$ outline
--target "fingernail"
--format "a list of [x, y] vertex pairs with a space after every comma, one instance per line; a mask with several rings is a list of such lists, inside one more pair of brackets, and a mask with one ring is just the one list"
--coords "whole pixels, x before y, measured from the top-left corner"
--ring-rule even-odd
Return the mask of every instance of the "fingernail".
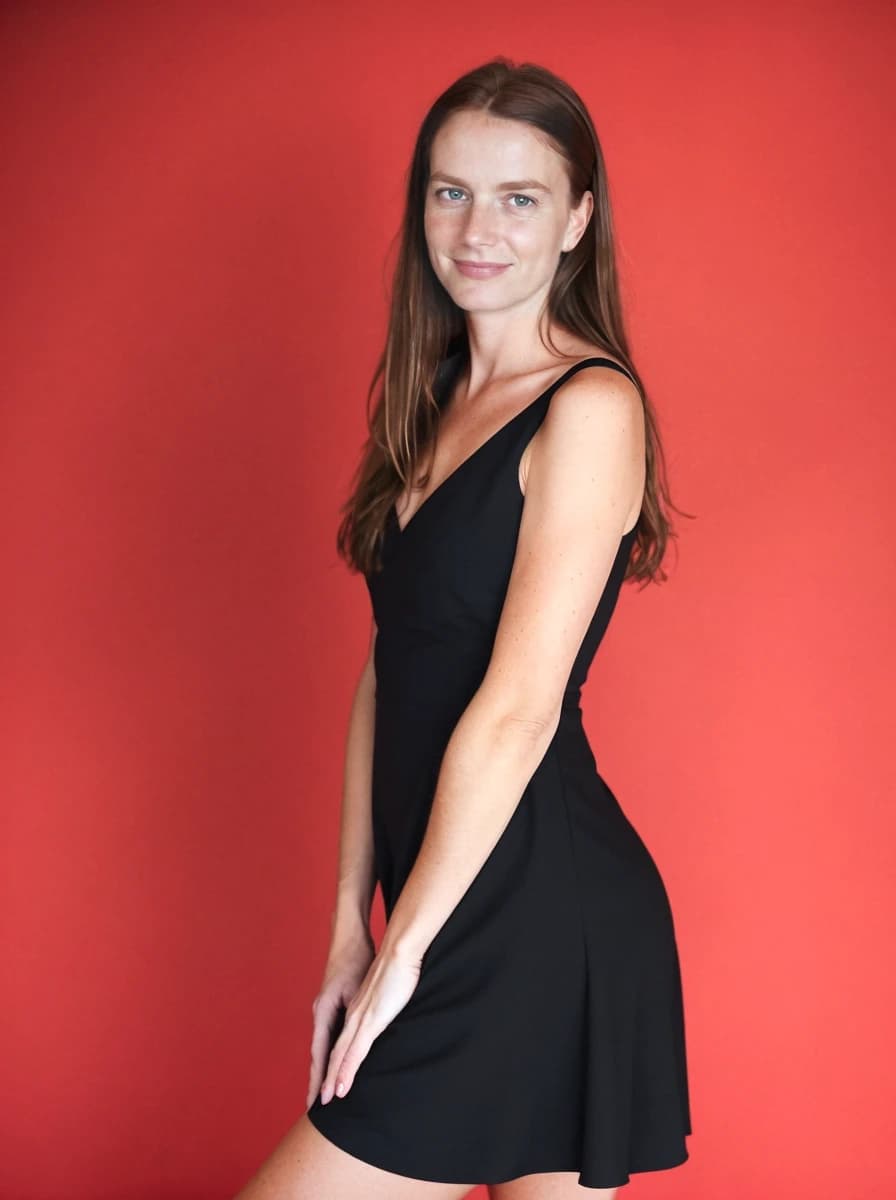
[[341, 1097], [345, 1094], [345, 1086], [344, 1082], [340, 1081], [337, 1085], [336, 1090], [337, 1095]]

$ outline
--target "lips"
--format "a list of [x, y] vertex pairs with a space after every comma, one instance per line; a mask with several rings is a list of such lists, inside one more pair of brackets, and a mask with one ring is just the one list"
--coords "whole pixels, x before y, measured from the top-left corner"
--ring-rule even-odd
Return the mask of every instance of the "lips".
[[471, 278], [489, 278], [499, 274], [508, 268], [511, 264], [507, 263], [497, 263], [479, 262], [468, 260], [455, 260], [455, 264], [459, 272]]

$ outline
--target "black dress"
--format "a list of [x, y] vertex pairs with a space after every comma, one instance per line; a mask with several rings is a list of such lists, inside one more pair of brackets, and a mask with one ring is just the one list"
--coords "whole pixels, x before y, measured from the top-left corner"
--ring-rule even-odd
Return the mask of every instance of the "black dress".
[[[634, 539], [633, 529], [623, 536], [611, 572], [567, 682], [559, 727], [500, 839], [423, 957], [420, 981], [408, 1004], [373, 1042], [346, 1097], [312, 1103], [307, 1116], [327, 1138], [354, 1156], [391, 1172], [431, 1181], [479, 1184], [503, 1182], [535, 1172], [577, 1171], [580, 1185], [599, 1189], [624, 1184], [632, 1173], [674, 1167], [688, 1159], [685, 1137], [691, 1133], [681, 980], [674, 926], [666, 889], [653, 859], [598, 770], [582, 721], [579, 692], [614, 609]], [[402, 532], [392, 509], [383, 546], [384, 569], [366, 577], [378, 628], [375, 650], [376, 697], [372, 800], [376, 869], [388, 917], [414, 862], [423, 836], [446, 742], [485, 673], [506, 592], [524, 500], [517, 478], [522, 451], [544, 418], [553, 392], [575, 372], [591, 365], [622, 367], [594, 356], [577, 363], [470, 455], [418, 508]]]

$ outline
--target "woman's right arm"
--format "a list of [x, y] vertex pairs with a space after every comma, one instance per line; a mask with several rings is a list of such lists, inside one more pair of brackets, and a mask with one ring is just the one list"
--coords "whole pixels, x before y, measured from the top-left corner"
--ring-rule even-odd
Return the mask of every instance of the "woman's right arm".
[[313, 1003], [313, 1026], [310, 1074], [307, 1103], [309, 1108], [323, 1083], [338, 1021], [361, 983], [375, 955], [375, 948], [369, 926], [370, 911], [376, 884], [372, 820], [372, 770], [375, 712], [375, 686], [374, 657], [377, 629], [372, 619], [369, 652], [356, 687], [349, 722], [346, 745], [340, 827], [336, 898], [331, 920], [331, 941], [322, 983]]
[[332, 946], [336, 948], [345, 943], [369, 936], [369, 918], [376, 881], [375, 875], [371, 802], [376, 683], [374, 668], [374, 657], [377, 629], [372, 617], [369, 651], [356, 688], [349, 721], [346, 745], [339, 845], [339, 860], [336, 899], [331, 921]]

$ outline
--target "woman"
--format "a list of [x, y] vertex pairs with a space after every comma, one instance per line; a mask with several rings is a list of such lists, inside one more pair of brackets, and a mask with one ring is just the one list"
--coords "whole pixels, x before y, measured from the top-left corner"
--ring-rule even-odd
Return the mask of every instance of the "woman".
[[[670, 530], [660, 506], [660, 447], [651, 410], [628, 354], [618, 296], [607, 180], [599, 143], [582, 101], [563, 81], [540, 67], [497, 59], [462, 77], [439, 98], [423, 123], [414, 151], [378, 408], [338, 542], [349, 564], [365, 573], [374, 612], [369, 655], [357, 688], [348, 737], [338, 893], [329, 961], [315, 1005], [308, 1107], [237, 1200], [460, 1197], [484, 1182], [494, 1200], [614, 1195], [631, 1173], [672, 1167], [686, 1160], [690, 1121], [679, 961], [668, 897], [654, 861], [598, 771], [582, 722], [578, 695], [625, 578], [656, 577]], [[375, 883], [381, 883], [388, 926], [376, 952], [367, 925]]]

